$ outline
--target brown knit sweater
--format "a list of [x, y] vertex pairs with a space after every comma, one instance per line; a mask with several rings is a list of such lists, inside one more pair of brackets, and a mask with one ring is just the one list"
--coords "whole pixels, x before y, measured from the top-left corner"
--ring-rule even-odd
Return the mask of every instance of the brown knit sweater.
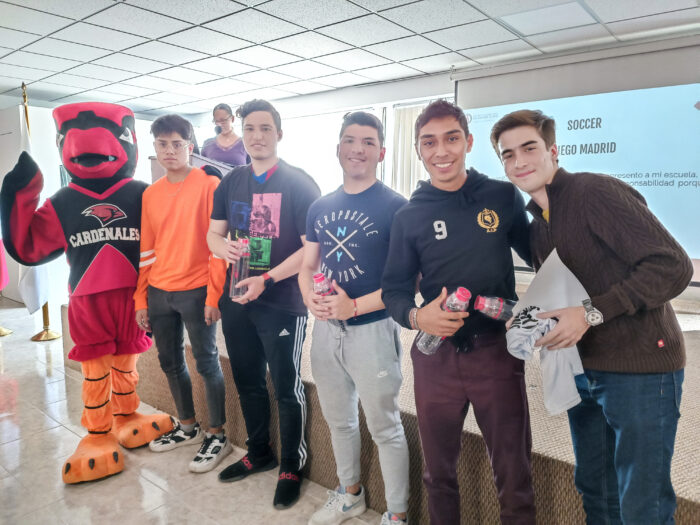
[[685, 366], [685, 351], [682, 333], [669, 301], [683, 291], [689, 283], [693, 272], [692, 263], [683, 249], [647, 207], [644, 198], [630, 186], [610, 176], [588, 173], [569, 173], [560, 168], [546, 189], [550, 207], [549, 224], [543, 219], [541, 208], [531, 200], [527, 207], [534, 219], [531, 225], [532, 262], [537, 270], [555, 247], [561, 259], [580, 281], [590, 296], [593, 304], [604, 315], [604, 324], [589, 328], [578, 345], [584, 368], [611, 372], [646, 373], [675, 371]]

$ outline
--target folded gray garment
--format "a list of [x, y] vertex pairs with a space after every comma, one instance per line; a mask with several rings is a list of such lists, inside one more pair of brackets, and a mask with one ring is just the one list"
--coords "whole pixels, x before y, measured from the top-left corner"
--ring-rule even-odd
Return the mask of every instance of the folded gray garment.
[[[581, 399], [575, 384], [574, 376], [584, 373], [577, 347], [554, 350], [540, 350], [540, 365], [543, 383], [543, 394], [545, 407], [551, 415], [559, 414], [580, 403]], [[556, 326], [557, 321], [553, 319], [540, 319], [536, 316], [542, 310], [536, 306], [529, 306], [524, 308], [514, 317], [511, 327], [506, 334], [508, 351], [515, 357], [526, 361], [531, 359], [536, 348], [535, 343]]]

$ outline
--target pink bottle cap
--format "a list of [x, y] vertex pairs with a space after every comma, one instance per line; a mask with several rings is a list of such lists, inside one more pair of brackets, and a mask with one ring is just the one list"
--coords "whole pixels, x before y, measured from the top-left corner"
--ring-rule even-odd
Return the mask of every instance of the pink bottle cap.
[[486, 300], [484, 296], [478, 295], [475, 301], [474, 306], [475, 309], [480, 311], [485, 309], [486, 305]]
[[248, 245], [249, 243], [249, 239], [247, 238], [243, 238], [239, 239], [239, 241], [241, 244]]
[[313, 277], [314, 282], [317, 283], [323, 282], [325, 280], [325, 276], [324, 274], [319, 272], [320, 273], [315, 274]]
[[455, 293], [457, 298], [457, 299], [461, 301], [462, 302], [466, 302], [470, 300], [471, 296], [471, 294], [469, 290], [463, 287], [458, 287]]

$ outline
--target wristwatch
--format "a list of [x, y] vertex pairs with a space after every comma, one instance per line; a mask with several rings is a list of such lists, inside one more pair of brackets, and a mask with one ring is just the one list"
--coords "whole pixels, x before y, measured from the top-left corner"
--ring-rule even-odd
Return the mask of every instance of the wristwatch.
[[270, 274], [266, 272], [261, 275], [263, 277], [264, 283], [264, 289], [266, 290], [270, 288], [275, 282], [274, 278], [273, 277], [269, 275]]
[[585, 299], [587, 300], [583, 300], [583, 305], [585, 309], [585, 319], [587, 323], [591, 326], [596, 326], [602, 324], [604, 320], [601, 312], [593, 306], [590, 299]]

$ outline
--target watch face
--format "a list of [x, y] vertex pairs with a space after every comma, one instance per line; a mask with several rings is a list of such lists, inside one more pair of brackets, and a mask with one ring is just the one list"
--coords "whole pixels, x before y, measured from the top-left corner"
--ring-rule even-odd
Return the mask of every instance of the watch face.
[[601, 313], [597, 310], [593, 310], [586, 313], [586, 319], [589, 324], [593, 326], [601, 324], [603, 322], [603, 318]]

